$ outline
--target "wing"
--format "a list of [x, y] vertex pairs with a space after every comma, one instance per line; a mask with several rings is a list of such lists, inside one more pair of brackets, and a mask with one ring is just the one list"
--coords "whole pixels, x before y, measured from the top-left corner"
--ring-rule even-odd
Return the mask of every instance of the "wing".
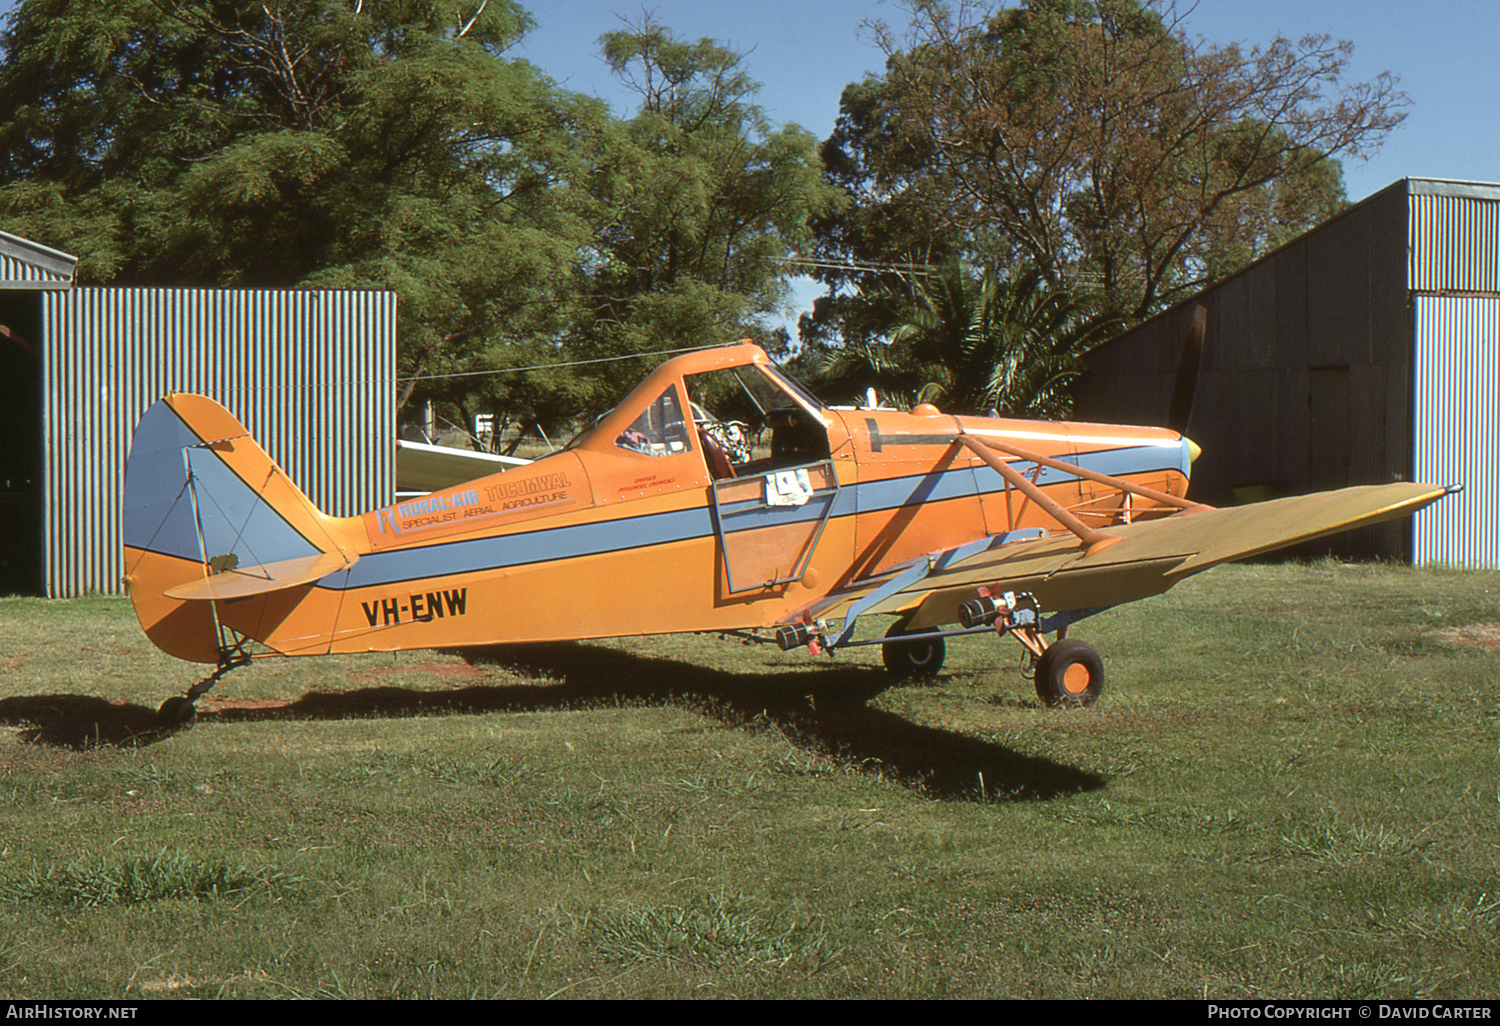
[[912, 631], [958, 622], [958, 608], [981, 588], [1034, 594], [1042, 611], [1057, 612], [1098, 609], [1162, 593], [1186, 577], [1218, 565], [1353, 528], [1406, 516], [1446, 495], [1450, 489], [1414, 482], [1345, 489], [1230, 508], [1185, 510], [1165, 518], [1101, 529], [1111, 542], [1086, 548], [1071, 534], [1034, 531], [998, 536], [924, 557], [833, 594], [791, 619], [798, 620], [845, 618], [845, 627], [833, 646], [849, 641], [857, 618], [866, 613], [903, 615]]
[[398, 491], [428, 492], [447, 488], [532, 462], [519, 458], [402, 440], [397, 442], [396, 465]]

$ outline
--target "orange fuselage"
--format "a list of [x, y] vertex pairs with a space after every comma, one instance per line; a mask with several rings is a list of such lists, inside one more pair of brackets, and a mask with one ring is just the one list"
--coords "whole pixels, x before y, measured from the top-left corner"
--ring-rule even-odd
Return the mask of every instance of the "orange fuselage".
[[[354, 563], [314, 582], [233, 600], [189, 603], [163, 595], [172, 583], [204, 576], [203, 561], [128, 548], [132, 596], [147, 632], [164, 648], [186, 658], [213, 662], [217, 649], [203, 626], [212, 619], [285, 655], [305, 655], [768, 627], [787, 620], [835, 591], [925, 555], [990, 536], [1037, 528], [1055, 534], [1058, 523], [955, 438], [961, 434], [993, 439], [1179, 497], [1187, 491], [1188, 443], [1174, 432], [1148, 428], [949, 416], [927, 406], [911, 411], [822, 408], [789, 382], [769, 458], [717, 469], [690, 383], [708, 372], [760, 373], [774, 384], [784, 383], [759, 348], [745, 345], [682, 356], [659, 367], [624, 402], [572, 446], [532, 464], [348, 518], [323, 518], [316, 527]], [[1163, 512], [1154, 501], [1017, 458], [1010, 465], [1087, 523], [1103, 526]], [[638, 443], [654, 409], [690, 411], [661, 441]]]

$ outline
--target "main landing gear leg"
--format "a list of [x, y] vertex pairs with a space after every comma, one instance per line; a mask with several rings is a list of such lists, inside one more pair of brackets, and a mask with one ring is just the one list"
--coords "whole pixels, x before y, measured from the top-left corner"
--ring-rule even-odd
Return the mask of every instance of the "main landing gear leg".
[[1092, 704], [1101, 694], [1104, 684], [1103, 662], [1098, 652], [1086, 643], [1069, 637], [1066, 625], [1059, 629], [1055, 641], [1047, 646], [1040, 629], [1041, 619], [1033, 596], [1008, 593], [997, 595], [981, 588], [978, 596], [960, 609], [960, 619], [966, 628], [990, 622], [1000, 634], [1010, 633], [1031, 655], [1035, 673], [1035, 686], [1039, 699], [1046, 706], [1080, 707]]

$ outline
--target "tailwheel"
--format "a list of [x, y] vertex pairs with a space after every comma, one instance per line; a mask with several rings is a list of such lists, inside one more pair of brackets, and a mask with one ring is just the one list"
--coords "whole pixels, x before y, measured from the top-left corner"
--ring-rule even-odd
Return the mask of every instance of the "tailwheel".
[[234, 636], [238, 639], [231, 645], [227, 644], [221, 647], [218, 664], [213, 674], [194, 684], [184, 696], [174, 696], [166, 699], [158, 709], [157, 717], [159, 728], [165, 731], [188, 730], [195, 726], [197, 715], [196, 701], [211, 689], [221, 677], [233, 670], [249, 664], [251, 657], [246, 650], [247, 639], [241, 636]]
[[172, 696], [165, 700], [159, 708], [157, 715], [158, 726], [164, 730], [190, 730], [196, 722], [197, 710], [194, 702], [183, 696]]
[[1078, 707], [1092, 704], [1099, 696], [1105, 684], [1102, 659], [1096, 650], [1084, 642], [1069, 638], [1061, 638], [1045, 650], [1037, 662], [1035, 684], [1038, 695], [1044, 705]]
[[901, 640], [907, 632], [905, 622], [899, 620], [886, 632], [886, 640], [881, 647], [883, 664], [889, 672], [900, 679], [935, 675], [942, 667], [946, 654], [946, 644], [942, 637], [925, 638], [913, 640]]

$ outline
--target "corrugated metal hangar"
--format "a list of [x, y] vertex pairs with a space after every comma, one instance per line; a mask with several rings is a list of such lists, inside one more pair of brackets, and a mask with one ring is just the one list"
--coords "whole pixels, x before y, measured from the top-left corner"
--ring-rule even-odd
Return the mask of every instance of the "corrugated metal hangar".
[[1193, 470], [1192, 496], [1215, 505], [1397, 479], [1461, 485], [1465, 488], [1406, 521], [1355, 532], [1334, 541], [1331, 550], [1341, 555], [1386, 557], [1470, 567], [1500, 567], [1500, 277], [1500, 185], [1405, 178], [1216, 286], [1110, 342], [1091, 355], [1076, 407], [1080, 420], [1164, 424], [1195, 308], [1207, 309], [1206, 340], [1188, 434], [1204, 449]]
[[194, 391], [213, 397], [233, 411], [314, 502], [333, 515], [350, 515], [386, 503], [394, 494], [396, 296], [386, 292], [73, 287], [74, 258], [0, 231], [0, 533], [0, 593], [43, 594], [50, 597], [122, 593], [121, 501], [124, 463], [135, 423], [150, 404], [169, 391]]

